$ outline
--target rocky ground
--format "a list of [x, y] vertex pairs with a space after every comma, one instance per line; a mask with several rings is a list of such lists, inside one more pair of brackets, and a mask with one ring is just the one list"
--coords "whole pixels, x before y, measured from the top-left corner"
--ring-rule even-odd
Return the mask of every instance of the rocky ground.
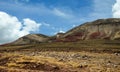
[[43, 52], [37, 51], [15, 51], [13, 52], [6, 52], [0, 53], [0, 72], [120, 72], [120, 54], [118, 53], [101, 53], [87, 52], [83, 51], [79, 52], [65, 52], [47, 51]]

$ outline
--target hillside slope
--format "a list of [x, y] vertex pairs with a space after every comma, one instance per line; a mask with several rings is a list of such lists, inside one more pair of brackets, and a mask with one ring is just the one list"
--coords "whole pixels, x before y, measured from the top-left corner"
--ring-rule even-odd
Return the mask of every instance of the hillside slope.
[[61, 38], [61, 40], [66, 41], [74, 41], [81, 40], [96, 39], [110, 39], [108, 40], [120, 39], [120, 18], [111, 18], [107, 19], [100, 19], [92, 22], [88, 22], [74, 28], [65, 33]]
[[34, 43], [49, 42], [55, 42], [53, 41], [58, 42], [58, 41], [60, 42], [65, 41], [74, 42], [72, 41], [87, 40], [100, 39], [115, 40], [117, 39], [118, 41], [120, 38], [120, 18], [111, 18], [107, 19], [99, 19], [95, 21], [91, 22], [89, 22], [82, 24], [81, 25], [74, 28], [70, 30], [65, 33], [59, 33], [54, 36], [51, 37], [40, 34], [30, 34], [21, 38], [20, 38], [14, 42], [12, 43], [15, 44], [27, 44]]
[[37, 43], [46, 42], [49, 38], [50, 37], [40, 34], [29, 34], [27, 35], [22, 37], [12, 43], [13, 44], [24, 44]]

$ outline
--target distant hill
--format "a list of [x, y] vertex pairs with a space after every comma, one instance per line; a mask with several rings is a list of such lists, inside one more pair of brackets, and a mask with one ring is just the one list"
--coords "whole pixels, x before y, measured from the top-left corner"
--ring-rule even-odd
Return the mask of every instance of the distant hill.
[[12, 43], [13, 44], [28, 44], [35, 43], [48, 42], [52, 42], [67, 41], [74, 41], [85, 40], [100, 39], [115, 40], [119, 40], [120, 38], [120, 18], [111, 18], [107, 19], [99, 19], [95, 21], [91, 22], [87, 22], [70, 30], [65, 33], [58, 33], [57, 35], [50, 37], [45, 35], [39, 34], [30, 34], [20, 38]]
[[13, 44], [25, 44], [38, 43], [44, 42], [48, 41], [49, 37], [45, 35], [39, 34], [29, 34], [27, 35], [22, 37], [12, 43]]

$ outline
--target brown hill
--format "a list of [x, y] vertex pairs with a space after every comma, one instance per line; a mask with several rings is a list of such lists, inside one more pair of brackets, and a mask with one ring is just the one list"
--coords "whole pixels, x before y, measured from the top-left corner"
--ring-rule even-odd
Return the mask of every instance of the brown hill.
[[100, 19], [92, 22], [88, 22], [74, 28], [65, 33], [59, 40], [62, 41], [60, 40], [65, 41], [74, 41], [81, 40], [96, 39], [110, 39], [108, 40], [120, 39], [120, 18], [110, 18], [108, 19]]
[[30, 34], [20, 38], [14, 42], [12, 43], [15, 44], [25, 44], [36, 43], [47, 42], [66, 41], [77, 41], [81, 40], [96, 39], [106, 39], [111, 40], [120, 39], [120, 18], [111, 18], [107, 19], [99, 19], [95, 21], [91, 22], [88, 22], [74, 28], [70, 30], [65, 33], [59, 33], [56, 35], [51, 37], [40, 34]]
[[35, 43], [39, 43], [48, 41], [49, 37], [45, 35], [39, 34], [29, 34], [27, 35], [22, 37], [12, 43], [13, 44], [26, 44]]

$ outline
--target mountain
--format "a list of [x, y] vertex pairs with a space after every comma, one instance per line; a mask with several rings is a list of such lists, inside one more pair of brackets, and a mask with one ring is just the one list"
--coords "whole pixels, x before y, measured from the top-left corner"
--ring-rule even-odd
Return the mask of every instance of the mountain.
[[95, 21], [89, 22], [87, 22], [70, 30], [65, 33], [59, 33], [54, 36], [50, 37], [45, 35], [39, 34], [30, 34], [20, 38], [14, 42], [12, 43], [15, 44], [27, 44], [34, 43], [49, 42], [58, 42], [62, 41], [65, 42], [72, 41], [87, 40], [92, 39], [90, 40], [95, 39], [101, 39], [116, 40], [116, 39], [119, 40], [120, 38], [120, 18], [111, 18], [107, 19], [99, 19]]
[[26, 44], [35, 43], [39, 43], [48, 41], [49, 37], [45, 35], [41, 34], [29, 34], [27, 35], [22, 37], [12, 43], [13, 44]]
[[91, 22], [88, 22], [74, 28], [70, 30], [63, 35], [61, 35], [63, 36], [59, 38], [58, 41], [76, 41], [81, 40], [96, 39], [107, 39], [111, 40], [120, 39], [120, 18], [110, 18], [108, 19], [99, 19], [95, 21]]

